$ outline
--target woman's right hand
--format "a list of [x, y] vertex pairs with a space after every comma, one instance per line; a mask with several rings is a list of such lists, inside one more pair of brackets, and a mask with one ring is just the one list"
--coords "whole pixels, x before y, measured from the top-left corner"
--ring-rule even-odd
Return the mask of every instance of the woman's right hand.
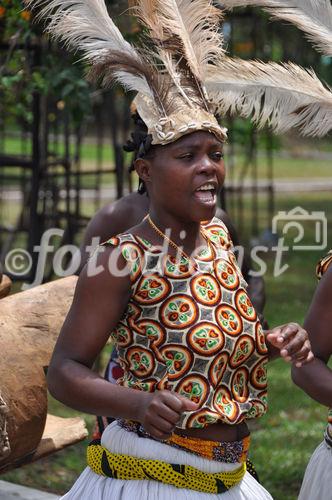
[[199, 405], [182, 396], [168, 390], [162, 390], [151, 393], [144, 393], [144, 401], [140, 408], [138, 419], [142, 424], [145, 430], [155, 438], [162, 440], [164, 440], [170, 437], [180, 419], [183, 412], [190, 411], [194, 411], [198, 409]]

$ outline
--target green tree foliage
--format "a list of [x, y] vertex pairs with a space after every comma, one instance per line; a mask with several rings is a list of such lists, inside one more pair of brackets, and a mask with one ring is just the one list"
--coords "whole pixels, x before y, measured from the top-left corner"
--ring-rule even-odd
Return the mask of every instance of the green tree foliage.
[[51, 44], [47, 37], [42, 34], [42, 28], [34, 21], [32, 13], [26, 9], [22, 9], [22, 2], [18, 0], [4, 0], [0, 8], [0, 42], [2, 46], [0, 57], [0, 79], [1, 111], [6, 114], [6, 119], [13, 123], [18, 120], [22, 122], [28, 126], [32, 121], [32, 105], [33, 95], [37, 92], [49, 96], [59, 112], [65, 109], [70, 113], [73, 120], [78, 123], [89, 110], [90, 104], [90, 93], [88, 84], [84, 78], [85, 69], [83, 63], [74, 64], [74, 56], [68, 54], [65, 50]]

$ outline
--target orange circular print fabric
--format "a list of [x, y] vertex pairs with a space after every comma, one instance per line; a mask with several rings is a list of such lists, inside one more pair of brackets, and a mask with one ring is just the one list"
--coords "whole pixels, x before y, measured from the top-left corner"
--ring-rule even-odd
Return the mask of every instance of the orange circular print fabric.
[[119, 324], [114, 331], [114, 337], [119, 346], [124, 347], [130, 346], [132, 344], [133, 336], [133, 335], [130, 329], [126, 326], [122, 324]]
[[256, 321], [257, 317], [257, 314], [250, 300], [246, 291], [242, 289], [239, 289], [236, 293], [235, 297], [235, 301], [236, 307], [237, 309], [244, 318], [249, 321]]
[[154, 274], [152, 275], [144, 276], [139, 280], [138, 284], [134, 298], [139, 304], [154, 304], [162, 301], [165, 297], [169, 295], [170, 289], [169, 282], [165, 279]]
[[164, 358], [167, 367], [169, 379], [172, 380], [176, 380], [188, 372], [192, 365], [193, 361], [193, 355], [191, 351], [186, 347], [182, 347], [176, 344], [170, 344], [163, 347], [160, 352]]
[[213, 412], [208, 408], [204, 408], [197, 412], [196, 412], [189, 417], [188, 421], [189, 427], [194, 428], [203, 428], [209, 425], [211, 425], [215, 423], [219, 420], [219, 416], [217, 412]]
[[213, 249], [212, 245], [209, 244], [209, 245], [197, 253], [196, 260], [207, 262], [214, 260], [215, 256], [215, 253]]
[[231, 385], [232, 389], [232, 393], [236, 401], [243, 403], [247, 401], [249, 396], [248, 385], [249, 375], [248, 370], [245, 366], [241, 368], [238, 368], [232, 377], [232, 381]]
[[217, 326], [212, 323], [206, 322], [202, 322], [190, 330], [187, 335], [187, 341], [192, 350], [203, 356], [211, 356], [221, 351], [225, 343], [225, 336], [221, 330]]
[[150, 340], [150, 347], [151, 349], [159, 360], [163, 361], [163, 357], [158, 348], [165, 343], [166, 336], [166, 332], [162, 325], [156, 321], [152, 320], [141, 320], [137, 322], [137, 329], [141, 335], [147, 336], [145, 337]]
[[261, 416], [266, 410], [266, 370], [267, 350], [263, 331], [246, 291], [246, 286], [231, 248], [231, 241], [226, 227], [217, 218], [201, 227], [204, 237], [208, 240], [205, 251], [201, 251], [195, 259], [164, 254], [145, 239], [129, 234], [119, 235], [108, 243], [120, 248], [131, 267], [131, 293], [128, 305], [119, 323], [110, 334], [116, 343], [118, 356], [124, 372], [119, 383], [124, 386], [146, 391], [165, 390], [174, 391], [198, 404], [198, 410], [183, 413], [177, 427], [182, 428], [202, 428], [217, 422], [236, 424], [246, 419]]
[[142, 262], [144, 258], [143, 252], [137, 244], [128, 242], [127, 244], [123, 246], [122, 250], [122, 254], [125, 259], [130, 265], [130, 273], [131, 281], [135, 281], [141, 273], [142, 269]]
[[176, 392], [185, 397], [186, 397], [196, 404], [202, 405], [205, 401], [208, 395], [209, 391], [209, 385], [207, 380], [204, 376], [197, 374], [184, 376], [182, 380], [176, 387]]
[[266, 360], [264, 359], [260, 361], [253, 367], [253, 368], [251, 372], [251, 381], [253, 386], [261, 390], [266, 388], [267, 384], [266, 369]]
[[214, 243], [217, 247], [221, 247], [227, 250], [231, 247], [231, 242], [227, 228], [222, 226], [218, 224], [214, 225], [215, 224], [210, 224], [204, 227], [204, 232], [208, 237], [210, 241], [210, 242]]
[[220, 259], [215, 262], [214, 266], [217, 277], [223, 287], [224, 287], [228, 290], [234, 290], [238, 288], [239, 284], [239, 277], [234, 267], [231, 263], [224, 259]]
[[221, 385], [215, 392], [213, 401], [214, 407], [217, 412], [222, 412], [225, 416], [226, 422], [231, 424], [236, 422], [239, 412], [239, 404], [235, 401], [227, 387]]
[[196, 302], [189, 296], [180, 294], [178, 295], [174, 295], [164, 302], [160, 309], [160, 317], [161, 321], [166, 327], [176, 329], [182, 329], [187, 327], [191, 325], [196, 322], [198, 315], [198, 308]]
[[257, 350], [260, 354], [265, 355], [269, 352], [266, 345], [265, 336], [262, 326], [258, 321], [255, 326], [255, 332], [256, 346]]
[[136, 304], [130, 302], [128, 305], [126, 317], [126, 321], [128, 325], [129, 328], [135, 331], [137, 331], [137, 325], [136, 323], [142, 312], [142, 308], [140, 307]]
[[221, 294], [220, 287], [216, 279], [212, 276], [208, 274], [204, 274], [193, 278], [190, 283], [192, 294], [194, 299], [200, 303], [209, 306], [213, 306], [220, 302]]
[[248, 413], [250, 419], [251, 418], [258, 418], [262, 416], [263, 416], [266, 411], [266, 402], [263, 402], [259, 399], [255, 399], [251, 401], [251, 408]]
[[192, 273], [191, 266], [192, 266], [192, 262], [183, 256], [177, 261], [175, 257], [168, 255], [163, 258], [163, 267], [162, 267], [164, 274], [168, 277], [175, 279], [183, 279], [191, 277]]
[[222, 379], [228, 364], [229, 354], [226, 352], [222, 352], [216, 356], [212, 361], [209, 368], [209, 379], [214, 387], [217, 387], [219, 383], [220, 383]]
[[232, 368], [236, 368], [245, 362], [251, 355], [255, 349], [255, 344], [254, 339], [250, 336], [245, 334], [240, 336], [236, 342], [231, 356], [229, 361]]
[[216, 311], [216, 320], [221, 329], [226, 333], [230, 335], [235, 336], [239, 335], [243, 328], [243, 323], [241, 318], [237, 311], [231, 306], [227, 305], [220, 305]]
[[126, 354], [126, 358], [130, 368], [129, 368], [132, 373], [139, 378], [147, 377], [150, 376], [154, 369], [155, 363], [153, 353], [148, 350], [141, 347], [136, 347], [136, 346], [128, 349]]

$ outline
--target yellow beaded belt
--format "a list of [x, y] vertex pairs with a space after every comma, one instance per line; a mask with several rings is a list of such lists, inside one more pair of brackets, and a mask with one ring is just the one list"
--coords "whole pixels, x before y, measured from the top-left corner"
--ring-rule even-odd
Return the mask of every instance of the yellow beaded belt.
[[100, 441], [96, 440], [89, 444], [87, 451], [87, 462], [89, 466], [95, 473], [115, 479], [130, 480], [152, 480], [172, 485], [178, 488], [187, 489], [209, 493], [223, 493], [230, 489], [241, 481], [246, 471], [246, 464], [244, 463], [234, 471], [215, 473], [205, 473], [191, 466], [176, 464], [169, 464], [163, 461], [138, 458], [122, 454], [112, 453], [100, 445]]
[[[186, 436], [182, 436], [174, 433], [167, 440], [161, 441], [164, 443], [177, 448], [194, 454], [201, 457], [220, 462], [229, 463], [239, 463], [246, 462], [248, 455], [250, 444], [250, 435], [241, 440], [229, 442], [219, 442]], [[118, 424], [127, 431], [134, 432], [139, 436], [153, 439], [153, 437], [148, 434], [140, 423], [127, 420], [118, 420]]]

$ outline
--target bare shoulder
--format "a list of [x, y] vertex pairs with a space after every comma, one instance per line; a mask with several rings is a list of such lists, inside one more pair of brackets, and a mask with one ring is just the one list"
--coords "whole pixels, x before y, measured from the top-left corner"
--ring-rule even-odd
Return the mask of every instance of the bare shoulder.
[[332, 265], [330, 265], [321, 279], [317, 286], [308, 312], [304, 323], [304, 327], [308, 332], [313, 349], [314, 354], [321, 359], [327, 361], [332, 353], [332, 310], [331, 306], [332, 298]]
[[148, 209], [148, 201], [146, 196], [136, 193], [132, 193], [114, 202], [108, 204], [101, 208], [90, 221], [85, 232], [84, 239], [84, 243], [89, 244], [93, 237], [99, 237], [102, 241], [118, 234], [126, 231], [131, 227], [139, 223], [146, 214]]
[[[332, 299], [332, 265], [330, 265], [320, 280], [317, 287], [314, 297], [313, 302], [318, 304], [323, 307], [330, 306]], [[331, 310], [331, 317], [332, 315], [332, 308]]]
[[141, 195], [137, 193], [132, 193], [114, 202], [107, 204], [98, 211], [90, 221], [84, 233], [80, 249], [81, 253], [81, 261], [79, 271], [81, 270], [89, 258], [93, 249], [100, 243], [104, 242], [113, 236], [125, 232], [131, 227], [136, 225], [141, 221], [148, 211], [148, 199], [145, 195]]
[[108, 204], [99, 210], [91, 220], [86, 230], [86, 234], [90, 239], [94, 236], [98, 236], [104, 240], [119, 233], [127, 231], [130, 227], [134, 226], [140, 222], [147, 212], [148, 206], [148, 201], [145, 196], [143, 196], [137, 193], [132, 193], [114, 202]]

